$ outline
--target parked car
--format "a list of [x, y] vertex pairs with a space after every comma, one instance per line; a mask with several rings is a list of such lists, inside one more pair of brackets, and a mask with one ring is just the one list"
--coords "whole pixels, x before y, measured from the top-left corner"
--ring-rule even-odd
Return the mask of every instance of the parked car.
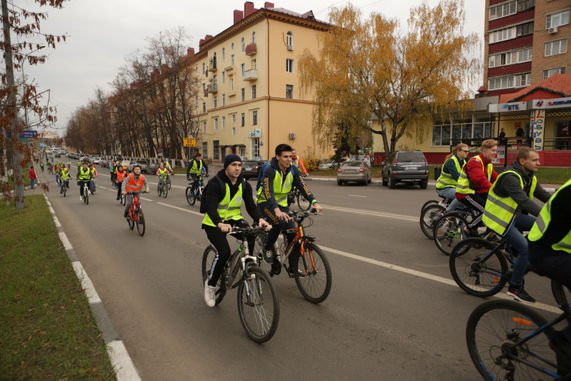
[[141, 165], [141, 172], [146, 174], [147, 173], [148, 173], [149, 168], [149, 164], [148, 160], [144, 159], [141, 159], [136, 162]]
[[358, 182], [364, 185], [371, 183], [371, 173], [370, 168], [367, 163], [361, 160], [352, 160], [350, 161], [346, 161], [338, 168], [337, 173], [337, 184], [342, 185], [348, 182]]
[[101, 158], [96, 156], [97, 157], [93, 157], [92, 159], [92, 162], [96, 165], [100, 165], [101, 163]]
[[318, 165], [318, 169], [320, 170], [324, 170], [338, 167], [338, 163], [336, 161], [329, 159], [323, 159], [319, 161]]
[[398, 151], [390, 158], [383, 161], [381, 171], [382, 182], [383, 186], [389, 186], [391, 189], [395, 187], [398, 182], [418, 183], [422, 189], [426, 189], [428, 184], [428, 177], [429, 175], [428, 164], [424, 155], [421, 151]]
[[259, 161], [255, 160], [246, 160], [242, 162], [242, 175], [247, 179], [253, 178], [257, 178], [260, 169], [259, 165]]
[[151, 159], [148, 165], [148, 173], [155, 174], [159, 166], [159, 161], [156, 159]]

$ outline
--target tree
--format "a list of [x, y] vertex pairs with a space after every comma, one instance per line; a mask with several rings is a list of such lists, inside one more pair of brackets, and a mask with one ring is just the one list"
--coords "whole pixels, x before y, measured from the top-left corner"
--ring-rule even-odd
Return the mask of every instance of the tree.
[[[41, 64], [45, 62], [46, 57], [35, 53], [47, 46], [55, 49], [57, 43], [65, 41], [66, 35], [57, 36], [50, 34], [46, 34], [41, 31], [41, 21], [47, 18], [47, 12], [36, 12], [25, 9], [16, 4], [13, 0], [9, 9], [7, 0], [2, 0], [2, 11], [3, 39], [0, 47], [3, 51], [5, 60], [6, 72], [1, 75], [0, 100], [1, 113], [0, 118], [0, 125], [2, 129], [0, 141], [0, 172], [4, 174], [4, 149], [6, 149], [8, 157], [12, 156], [11, 165], [12, 163], [16, 208], [24, 208], [24, 199], [22, 175], [24, 165], [26, 164], [26, 146], [19, 143], [19, 132], [28, 126], [27, 113], [23, 122], [19, 115], [22, 108], [38, 115], [41, 122], [55, 122], [55, 109], [41, 104], [39, 97], [40, 93], [35, 85], [26, 83], [24, 79], [20, 89], [14, 78], [14, 70], [22, 70], [25, 62], [31, 65]], [[64, 0], [34, 0], [34, 3], [40, 7], [51, 7], [57, 9], [61, 8]], [[12, 34], [17, 35], [19, 43], [12, 43]], [[3, 190], [4, 195], [9, 198], [8, 188], [5, 186]], [[4, 141], [3, 136], [12, 136]], [[20, 100], [17, 99], [20, 92]]]
[[[299, 63], [302, 86], [305, 91], [314, 91], [317, 105], [314, 115], [314, 131], [323, 143], [330, 143], [340, 125], [356, 130], [367, 130], [382, 136], [385, 153], [389, 155], [395, 151], [398, 140], [407, 133], [407, 129], [424, 116], [434, 113], [446, 113], [450, 108], [465, 107], [470, 96], [466, 86], [479, 71], [479, 61], [469, 57], [470, 50], [478, 45], [478, 37], [474, 34], [463, 36], [462, 29], [464, 18], [464, 2], [455, 0], [443, 0], [432, 9], [426, 3], [410, 10], [407, 34], [401, 35], [396, 21], [374, 13], [363, 22], [361, 13], [350, 5], [340, 9], [333, 9], [329, 15], [333, 26], [320, 42], [323, 47], [318, 58], [305, 51]], [[370, 120], [378, 120], [378, 129], [371, 125]]]

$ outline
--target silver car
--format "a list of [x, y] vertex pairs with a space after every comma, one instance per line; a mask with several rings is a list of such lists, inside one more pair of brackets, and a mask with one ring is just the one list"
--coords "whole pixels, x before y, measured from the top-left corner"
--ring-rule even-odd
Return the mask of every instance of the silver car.
[[342, 185], [348, 182], [357, 182], [361, 183], [365, 185], [371, 183], [371, 172], [370, 168], [368, 164], [361, 160], [351, 160], [343, 162], [337, 171], [337, 184]]

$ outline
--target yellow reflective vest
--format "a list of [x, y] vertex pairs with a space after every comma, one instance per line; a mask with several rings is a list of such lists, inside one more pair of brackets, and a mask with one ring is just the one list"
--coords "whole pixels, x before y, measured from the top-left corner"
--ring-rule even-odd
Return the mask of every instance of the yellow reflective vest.
[[[466, 167], [468, 164], [468, 160], [462, 168], [458, 180], [456, 187], [456, 193], [468, 195], [471, 194], [475, 194], [475, 190], [470, 187], [470, 182], [467, 176], [466, 171]], [[491, 177], [493, 172], [493, 165], [494, 164], [490, 163], [487, 165], [488, 181], [491, 181]], [[484, 164], [480, 156], [478, 155], [469, 160], [475, 160], [479, 161], [482, 166], [482, 170], [484, 170]]]
[[[230, 189], [229, 185], [225, 182], [225, 195], [221, 202], [218, 204], [217, 211], [222, 221], [226, 221], [233, 220], [235, 221], [243, 219], [241, 212], [241, 207], [243, 203], [243, 183], [240, 183], [238, 190], [234, 196], [230, 199]], [[202, 224], [209, 226], [216, 227], [216, 226], [208, 214], [209, 213], [205, 213]]]
[[452, 155], [449, 159], [444, 162], [441, 168], [441, 173], [437, 180], [435, 187], [436, 189], [455, 188], [457, 185], [457, 181], [453, 178], [451, 174], [445, 172], [444, 167], [451, 159], [454, 163], [458, 173], [462, 173], [462, 167], [458, 158], [456, 155]]
[[[287, 207], [287, 198], [288, 194], [292, 191], [293, 187], [293, 183], [294, 177], [292, 171], [290, 170], [283, 181], [281, 171], [277, 170], [276, 169], [273, 184], [274, 195], [276, 202], [279, 206]], [[257, 194], [257, 204], [268, 201], [263, 193], [263, 185], [259, 187]]]
[[[512, 221], [518, 208], [518, 204], [511, 196], [501, 197], [495, 192], [496, 187], [501, 177], [509, 173], [514, 174], [519, 178], [521, 188], [524, 189], [524, 183], [520, 174], [513, 170], [506, 170], [499, 175], [492, 187], [488, 195], [482, 220], [486, 226], [500, 235], [504, 234]], [[529, 198], [533, 200], [535, 191], [537, 184], [537, 178], [533, 175], [532, 183], [529, 192]]]
[[[567, 187], [571, 186], [571, 180], [568, 180], [564, 185], [557, 190], [541, 210], [539, 215], [528, 236], [529, 241], [534, 242], [541, 239], [549, 227], [551, 220], [551, 207], [553, 200], [555, 200], [561, 190]], [[561, 241], [551, 244], [551, 249], [558, 251], [562, 251], [571, 254], [571, 231], [565, 235]]]

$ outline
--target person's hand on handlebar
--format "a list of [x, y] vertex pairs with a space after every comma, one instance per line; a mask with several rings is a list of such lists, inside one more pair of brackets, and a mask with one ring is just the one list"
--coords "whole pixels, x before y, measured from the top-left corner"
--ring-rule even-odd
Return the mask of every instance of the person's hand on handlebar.
[[282, 212], [278, 207], [274, 209], [274, 212], [276, 216], [280, 221], [288, 222], [293, 218], [287, 214], [288, 213]]
[[321, 206], [318, 203], [314, 203], [312, 206], [312, 212], [315, 212], [317, 214], [321, 214], [322, 210]]
[[272, 226], [266, 221], [264, 219], [260, 219], [258, 223], [258, 226], [266, 231], [267, 231], [271, 230]]
[[232, 231], [232, 227], [230, 224], [226, 224], [226, 223], [221, 222], [216, 226], [224, 233], [229, 233]]

